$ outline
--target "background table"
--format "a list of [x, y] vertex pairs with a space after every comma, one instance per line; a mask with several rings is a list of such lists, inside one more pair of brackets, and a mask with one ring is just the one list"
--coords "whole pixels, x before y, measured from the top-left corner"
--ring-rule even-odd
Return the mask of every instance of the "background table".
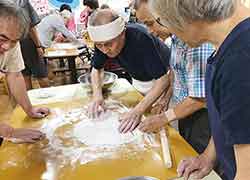
[[52, 45], [52, 47], [45, 49], [45, 53], [44, 56], [47, 60], [60, 59], [67, 59], [68, 65], [71, 72], [71, 79], [72, 83], [77, 83], [77, 74], [76, 61], [75, 63], [76, 57], [79, 57], [84, 56], [89, 62], [91, 58], [91, 54], [87, 46], [85, 45], [79, 46], [79, 48], [77, 48], [77, 46], [71, 43], [57, 43]]
[[[100, 159], [84, 164], [69, 164], [60, 168], [57, 172], [52, 173], [47, 179], [70, 180], [115, 180], [115, 179], [127, 176], [150, 176], [158, 178], [162, 180], [166, 180], [177, 176], [176, 171], [177, 164], [185, 157], [196, 155], [195, 151], [185, 141], [178, 133], [177, 131], [170, 127], [167, 127], [169, 136], [170, 148], [173, 164], [173, 168], [169, 169], [166, 169], [163, 164], [160, 148], [156, 149], [150, 149], [147, 151], [133, 153], [125, 158], [117, 157], [110, 159]], [[53, 167], [55, 162], [42, 154], [42, 149], [46, 147], [46, 141], [45, 141], [29, 145], [17, 145], [6, 142], [5, 141], [0, 149], [0, 179], [9, 180], [17, 179], [36, 180], [41, 179], [49, 166]], [[82, 88], [79, 84], [72, 85], [43, 89], [44, 92], [40, 92], [33, 90], [29, 91], [29, 95], [33, 104], [47, 104], [52, 110], [59, 109], [63, 112], [64, 110], [76, 107], [81, 107], [84, 103], [88, 103], [90, 100], [87, 90]], [[132, 87], [125, 79], [118, 79], [107, 96], [108, 97], [119, 101], [129, 107], [135, 106], [143, 97], [136, 91]], [[20, 107], [17, 107], [14, 112], [10, 123], [16, 127], [31, 127], [38, 128], [42, 126], [50, 117], [40, 120], [34, 120], [27, 117]], [[43, 93], [45, 92], [52, 93], [53, 96], [43, 100], [39, 97], [39, 93]], [[213, 172], [205, 179], [210, 180], [219, 180], [220, 178]]]

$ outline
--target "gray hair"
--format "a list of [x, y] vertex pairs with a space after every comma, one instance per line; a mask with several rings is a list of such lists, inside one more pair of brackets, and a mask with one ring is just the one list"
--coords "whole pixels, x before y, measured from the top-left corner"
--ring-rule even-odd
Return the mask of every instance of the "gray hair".
[[153, 13], [159, 15], [162, 22], [168, 26], [172, 27], [179, 30], [183, 30], [186, 24], [192, 22], [199, 21], [214, 22], [223, 20], [228, 18], [232, 16], [236, 8], [238, 0], [150, 0], [150, 7]]
[[111, 22], [112, 22], [118, 18], [119, 18], [119, 15], [117, 13], [110, 9], [98, 9], [94, 11], [90, 16], [88, 22], [89, 20], [89, 25], [93, 26], [97, 26], [107, 24]]
[[18, 21], [16, 22], [18, 23], [17, 26], [19, 26], [20, 38], [24, 38], [28, 33], [30, 30], [30, 19], [27, 13], [23, 7], [21, 5], [17, 4], [17, 1], [15, 0], [0, 0], [0, 17], [3, 18], [13, 18]]

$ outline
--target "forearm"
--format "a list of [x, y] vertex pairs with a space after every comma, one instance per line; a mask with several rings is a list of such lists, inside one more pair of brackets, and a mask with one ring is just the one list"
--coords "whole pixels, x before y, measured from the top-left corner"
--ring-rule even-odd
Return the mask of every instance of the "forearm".
[[213, 162], [213, 164], [215, 164], [216, 158], [216, 153], [214, 141], [212, 135], [209, 142], [209, 143], [206, 149], [204, 150], [203, 155], [205, 155], [209, 160]]
[[162, 93], [168, 89], [170, 84], [169, 81], [167, 74], [161, 77], [161, 78], [157, 80], [152, 88], [143, 99], [134, 109], [136, 111], [142, 114], [143, 113], [160, 97]]
[[99, 99], [103, 98], [102, 92], [102, 88], [103, 76], [104, 71], [103, 69], [99, 70], [98, 70], [94, 68], [93, 67], [91, 74], [92, 86], [93, 94], [93, 98]]
[[29, 33], [31, 38], [35, 44], [36, 47], [41, 47], [41, 45], [40, 40], [39, 40], [37, 31], [35, 27], [33, 27], [30, 29], [30, 33]]
[[26, 87], [25, 82], [21, 73], [22, 72], [17, 72], [19, 73], [7, 73], [7, 75], [6, 75], [9, 88], [11, 93], [14, 97], [17, 102], [23, 109], [29, 115], [32, 108], [32, 106], [28, 97]]
[[237, 171], [236, 172], [235, 180], [238, 180], [249, 179], [250, 175], [250, 170], [249, 172], [250, 164], [249, 166], [250, 157], [249, 153], [250, 149], [250, 145], [248, 144], [243, 144], [241, 145], [234, 145], [234, 150], [236, 162]]
[[175, 118], [173, 119], [171, 119], [171, 121], [184, 119], [185, 118], [191, 115], [197, 111], [205, 107], [206, 107], [205, 99], [201, 98], [198, 98], [186, 97], [182, 102], [176, 105], [173, 109], [173, 110], [175, 114]]

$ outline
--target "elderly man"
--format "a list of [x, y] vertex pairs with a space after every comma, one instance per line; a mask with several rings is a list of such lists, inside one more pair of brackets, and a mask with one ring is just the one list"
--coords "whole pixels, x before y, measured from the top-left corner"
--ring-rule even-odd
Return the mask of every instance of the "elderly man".
[[[207, 146], [210, 138], [210, 132], [207, 109], [205, 107], [205, 69], [208, 57], [211, 55], [214, 50], [211, 44], [203, 44], [197, 48], [190, 48], [183, 42], [175, 36], [172, 36], [172, 41], [170, 67], [173, 73], [172, 83], [172, 87], [167, 90], [169, 91], [173, 90], [171, 101], [171, 109], [168, 105], [169, 99], [162, 97], [158, 104], [169, 107], [167, 111], [158, 115], [152, 116], [147, 118], [140, 124], [139, 129], [145, 132], [152, 132], [158, 130], [166, 124], [179, 119], [179, 129], [180, 133], [185, 139], [197, 152], [202, 153]], [[158, 24], [148, 9], [148, 0], [136, 0], [136, 13], [138, 20], [139, 20], [147, 25], [151, 32], [160, 37], [165, 38], [169, 35], [168, 29]], [[174, 117], [167, 117], [171, 111]]]
[[119, 64], [133, 77], [133, 86], [139, 91], [146, 96], [144, 98], [137, 106], [127, 113], [121, 118], [121, 124], [119, 128], [120, 132], [124, 133], [134, 130], [140, 122], [142, 114], [144, 113], [168, 86], [168, 81], [167, 70], [170, 52], [167, 46], [157, 38], [148, 33], [146, 29], [142, 26], [137, 24], [133, 24], [125, 26], [125, 21], [110, 9], [105, 9], [103, 10], [99, 10], [92, 14], [89, 20], [88, 31], [91, 38], [94, 41], [96, 48], [92, 63], [93, 67], [92, 73], [93, 101], [89, 111], [94, 115], [97, 115], [99, 110], [103, 110], [103, 98], [101, 84], [101, 74], [103, 70], [103, 66], [107, 58], [108, 57], [119, 62]]
[[151, 4], [154, 16], [161, 19], [161, 23], [166, 26], [179, 37], [191, 46], [196, 47], [205, 42], [210, 42], [215, 45], [217, 50], [208, 60], [206, 76], [206, 97], [211, 127], [212, 137], [206, 150], [200, 156], [183, 160], [180, 164], [178, 170], [179, 175], [184, 175], [186, 180], [192, 174], [198, 179], [208, 174], [213, 167], [217, 159], [223, 166], [225, 179], [231, 180], [236, 179], [249, 179], [250, 175], [250, 158], [249, 154], [250, 148], [250, 130], [249, 132], [250, 123], [249, 119], [250, 115], [250, 82], [250, 58], [250, 28], [249, 9], [245, 8], [239, 0], [190, 0], [186, 1], [180, 0], [153, 0]]
[[[17, 101], [28, 115], [33, 118], [42, 118], [46, 116], [50, 111], [46, 108], [38, 108], [32, 106], [27, 95], [25, 84], [21, 71], [24, 67], [24, 65], [18, 41], [23, 37], [23, 35], [29, 31], [29, 19], [25, 12], [21, 8], [17, 6], [16, 1], [8, 0], [0, 0], [0, 20], [1, 24], [0, 33], [0, 71], [6, 74], [7, 80], [9, 87], [10, 91]], [[2, 137], [22, 139], [24, 141], [29, 142], [33, 142], [43, 137], [43, 134], [38, 131], [23, 129], [20, 130], [12, 128], [7, 125], [0, 125], [0, 136]]]

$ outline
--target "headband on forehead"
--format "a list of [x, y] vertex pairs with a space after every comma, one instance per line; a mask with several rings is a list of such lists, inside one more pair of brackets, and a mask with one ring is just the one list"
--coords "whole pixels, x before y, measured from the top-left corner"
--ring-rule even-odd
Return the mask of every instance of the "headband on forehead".
[[125, 22], [123, 18], [121, 16], [114, 21], [110, 23], [103, 25], [98, 26], [94, 26], [88, 25], [88, 27], [87, 29], [91, 40], [95, 42], [103, 42], [111, 40], [117, 37], [122, 33], [125, 28]]

